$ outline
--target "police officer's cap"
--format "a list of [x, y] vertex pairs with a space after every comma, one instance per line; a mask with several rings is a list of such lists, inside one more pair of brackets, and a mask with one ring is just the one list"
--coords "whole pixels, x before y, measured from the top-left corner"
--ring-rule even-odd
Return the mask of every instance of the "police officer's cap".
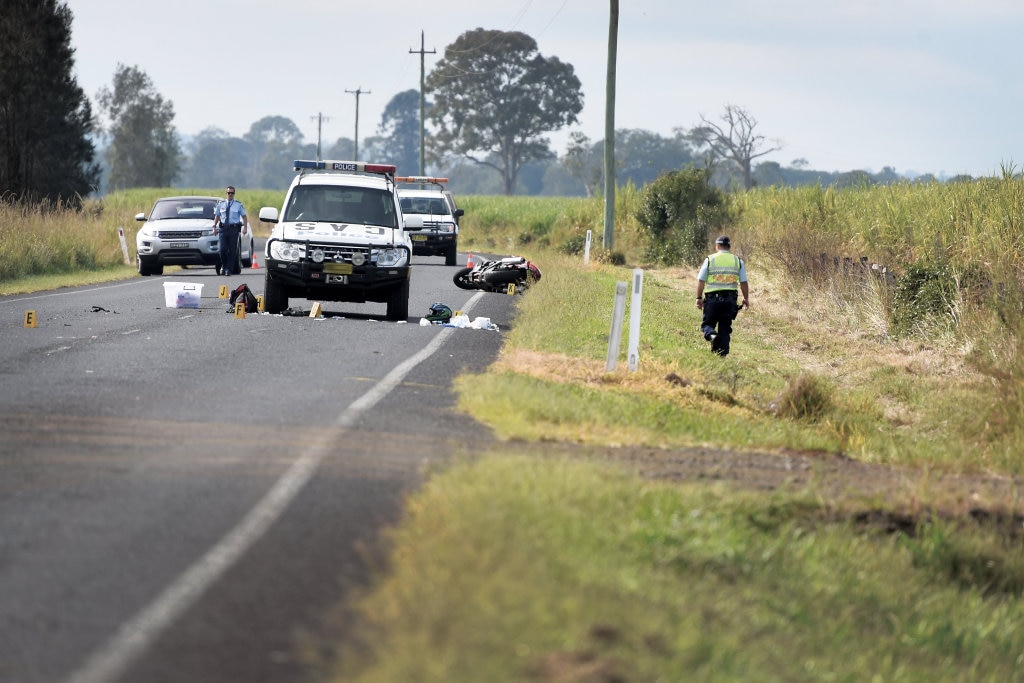
[[725, 235], [721, 235], [716, 240], [716, 245], [721, 245], [727, 248], [731, 246], [730, 238]]

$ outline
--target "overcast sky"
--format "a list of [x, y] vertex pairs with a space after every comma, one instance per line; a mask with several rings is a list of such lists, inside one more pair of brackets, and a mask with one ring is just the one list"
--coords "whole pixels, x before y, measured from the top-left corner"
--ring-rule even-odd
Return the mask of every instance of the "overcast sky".
[[[896, 169], [901, 174], [990, 175], [1024, 164], [1024, 96], [1022, 84], [1024, 2], [1015, 0], [704, 0], [620, 0], [615, 128], [643, 129], [669, 137], [675, 128], [693, 128], [703, 115], [716, 120], [728, 103], [745, 108], [758, 122], [756, 130], [782, 149], [763, 158], [785, 165], [804, 158], [811, 169], [829, 171]], [[215, 126], [238, 138], [265, 115], [289, 117], [314, 144], [321, 113], [323, 145], [356, 134], [357, 90], [359, 139], [376, 134], [384, 107], [397, 92], [419, 88], [422, 34], [427, 74], [457, 36], [476, 28], [524, 32], [536, 40], [541, 54], [571, 64], [582, 83], [585, 104], [576, 129], [596, 141], [603, 139], [610, 3], [599, 0], [444, 0], [440, 2], [325, 0], [186, 0], [154, 3], [131, 0], [66, 0], [72, 12], [76, 78], [90, 99], [111, 83], [118, 64], [137, 67], [149, 76], [157, 93], [174, 104], [176, 128], [186, 137]], [[568, 129], [550, 136], [556, 153], [564, 154]]]

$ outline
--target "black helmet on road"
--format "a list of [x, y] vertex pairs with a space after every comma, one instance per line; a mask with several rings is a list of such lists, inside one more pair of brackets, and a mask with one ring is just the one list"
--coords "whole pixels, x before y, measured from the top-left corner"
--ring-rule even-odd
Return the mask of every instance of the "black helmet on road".
[[445, 304], [441, 303], [435, 303], [430, 307], [430, 311], [425, 319], [433, 323], [448, 323], [452, 317], [453, 313], [451, 308]]

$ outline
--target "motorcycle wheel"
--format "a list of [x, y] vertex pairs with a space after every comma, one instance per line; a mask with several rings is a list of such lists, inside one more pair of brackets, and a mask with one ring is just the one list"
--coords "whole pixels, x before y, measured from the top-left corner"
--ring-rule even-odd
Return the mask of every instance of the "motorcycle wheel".
[[462, 289], [469, 290], [477, 289], [477, 287], [470, 282], [469, 275], [474, 269], [470, 267], [464, 267], [456, 272], [453, 277], [453, 281], [456, 286]]

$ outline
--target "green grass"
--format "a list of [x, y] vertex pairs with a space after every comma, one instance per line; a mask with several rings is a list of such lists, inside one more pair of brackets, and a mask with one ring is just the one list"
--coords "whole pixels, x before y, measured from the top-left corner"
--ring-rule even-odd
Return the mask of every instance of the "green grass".
[[646, 482], [599, 465], [518, 455], [501, 448], [483, 459], [459, 462], [433, 478], [408, 501], [406, 518], [391, 536], [396, 549], [388, 575], [360, 603], [359, 642], [340, 654], [334, 681], [613, 681], [1018, 680], [1024, 673], [1024, 613], [1019, 596], [1024, 576], [1022, 547], [971, 523], [932, 522], [896, 535], [856, 524], [808, 497], [765, 496], [731, 491], [726, 487], [675, 486]]

